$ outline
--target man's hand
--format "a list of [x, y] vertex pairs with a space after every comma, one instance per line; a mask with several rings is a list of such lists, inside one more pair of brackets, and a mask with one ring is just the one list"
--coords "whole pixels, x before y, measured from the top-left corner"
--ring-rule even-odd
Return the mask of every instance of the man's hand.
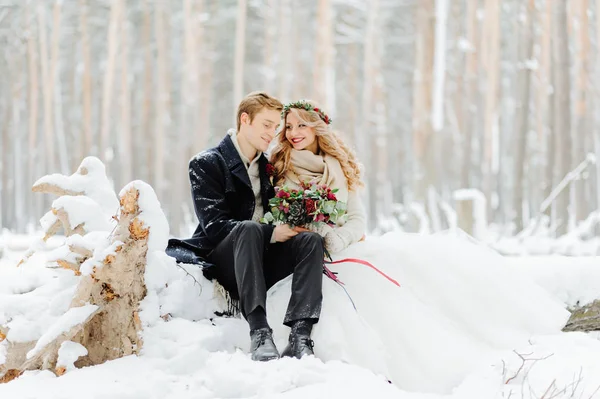
[[299, 233], [288, 226], [290, 225], [284, 224], [275, 227], [274, 232], [274, 237], [276, 242], [284, 242], [290, 239]]

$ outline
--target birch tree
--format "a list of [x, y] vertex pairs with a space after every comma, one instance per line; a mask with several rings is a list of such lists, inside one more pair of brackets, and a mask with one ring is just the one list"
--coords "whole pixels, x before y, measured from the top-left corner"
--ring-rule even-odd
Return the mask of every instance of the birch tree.
[[[571, 163], [571, 119], [569, 110], [571, 109], [570, 92], [569, 58], [566, 2], [554, 2], [553, 45], [553, 79], [555, 91], [554, 98], [554, 121], [555, 133], [560, 144], [560, 153], [558, 153], [560, 180], [570, 171]], [[569, 212], [569, 193], [566, 189], [557, 198], [557, 214], [559, 226], [556, 232], [560, 235], [565, 234], [568, 228]]]

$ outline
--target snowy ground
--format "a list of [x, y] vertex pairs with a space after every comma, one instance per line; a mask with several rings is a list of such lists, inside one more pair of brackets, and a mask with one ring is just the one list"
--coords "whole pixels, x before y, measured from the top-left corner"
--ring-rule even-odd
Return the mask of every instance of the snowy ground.
[[[169, 288], [150, 300], [159, 302], [173, 317], [166, 323], [157, 315], [146, 315], [145, 320], [158, 320], [147, 324], [144, 330], [144, 348], [140, 357], [131, 356], [97, 366], [71, 371], [59, 378], [48, 372], [30, 372], [8, 384], [0, 385], [0, 398], [94, 398], [109, 397], [133, 399], [140, 398], [406, 398], [437, 399], [530, 398], [600, 398], [600, 338], [597, 334], [561, 333], [531, 337], [514, 348], [497, 353], [493, 359], [485, 358], [448, 392], [441, 395], [435, 381], [431, 381], [431, 388], [412, 393], [405, 387], [391, 384], [382, 376], [360, 367], [334, 360], [324, 362], [316, 358], [298, 360], [284, 359], [267, 363], [253, 363], [247, 354], [249, 343], [247, 323], [235, 318], [206, 318], [218, 305], [213, 297], [212, 287], [195, 270], [189, 270], [202, 285], [201, 290], [188, 275], [179, 270], [163, 277], [169, 280]], [[35, 255], [25, 267], [15, 268], [16, 263], [32, 238], [4, 234], [0, 240], [0, 250], [4, 249], [0, 264], [0, 325], [12, 323], [9, 338], [23, 341], [37, 339], [66, 311], [77, 280], [70, 271], [46, 268], [43, 254]], [[520, 257], [507, 259], [506, 266], [532, 279], [567, 307], [600, 298], [600, 259], [593, 257]], [[440, 352], [421, 357], [430, 368], [443, 363], [444, 353]], [[7, 341], [0, 343], [0, 365], [4, 362]], [[397, 328], [412, 329], [419, 335], [420, 325], [404, 325]], [[441, 368], [438, 374], [453, 373], [451, 369]], [[146, 305], [147, 312], [152, 312], [153, 307]], [[61, 244], [57, 239], [49, 246]]]

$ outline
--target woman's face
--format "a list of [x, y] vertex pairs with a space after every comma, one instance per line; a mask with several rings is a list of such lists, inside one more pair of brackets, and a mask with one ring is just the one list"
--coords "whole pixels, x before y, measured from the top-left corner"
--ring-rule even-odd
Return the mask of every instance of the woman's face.
[[285, 136], [295, 150], [309, 150], [316, 154], [318, 148], [316, 136], [314, 129], [306, 125], [292, 112], [291, 112], [286, 115], [285, 127], [284, 125], [285, 132]]

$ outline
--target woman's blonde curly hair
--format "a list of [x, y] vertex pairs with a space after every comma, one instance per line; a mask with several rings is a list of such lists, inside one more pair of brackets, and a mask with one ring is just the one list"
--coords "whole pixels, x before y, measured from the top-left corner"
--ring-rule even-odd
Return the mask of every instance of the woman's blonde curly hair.
[[[281, 185], [284, 180], [286, 171], [291, 167], [290, 160], [292, 146], [286, 137], [285, 132], [286, 121], [287, 115], [291, 112], [309, 127], [315, 131], [316, 135], [317, 145], [320, 152], [332, 156], [338, 160], [340, 164], [347, 181], [349, 191], [355, 191], [364, 185], [361, 179], [361, 166], [358, 161], [354, 151], [348, 146], [344, 142], [338, 133], [329, 129], [325, 122], [317, 112], [298, 108], [290, 108], [286, 113], [282, 115], [282, 129], [277, 138], [277, 142], [271, 154], [271, 162], [275, 168], [274, 185]], [[306, 100], [315, 108], [320, 108], [314, 101]]]

